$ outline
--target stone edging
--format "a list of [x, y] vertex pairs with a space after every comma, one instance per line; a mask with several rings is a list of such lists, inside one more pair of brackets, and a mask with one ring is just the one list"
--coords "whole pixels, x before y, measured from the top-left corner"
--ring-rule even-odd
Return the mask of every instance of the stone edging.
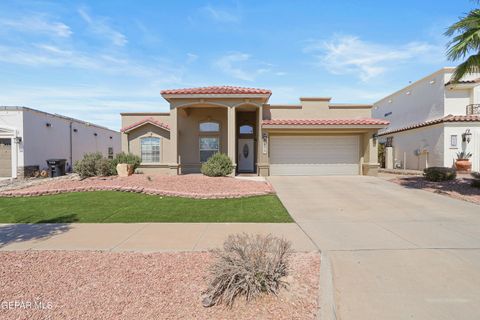
[[94, 186], [90, 187], [81, 187], [35, 191], [26, 191], [16, 190], [0, 192], [0, 197], [28, 197], [58, 194], [76, 192], [105, 191], [115, 191], [126, 192], [141, 193], [149, 195], [167, 196], [176, 197], [200, 199], [215, 199], [238, 198], [274, 194], [274, 192], [254, 192], [246, 194], [240, 193], [222, 193], [204, 194], [170, 191], [166, 191], [148, 188], [134, 187], [108, 186]]

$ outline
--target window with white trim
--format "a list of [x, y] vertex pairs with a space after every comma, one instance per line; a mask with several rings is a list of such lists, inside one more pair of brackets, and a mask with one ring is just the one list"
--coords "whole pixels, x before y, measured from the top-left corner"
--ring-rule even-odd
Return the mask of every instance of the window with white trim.
[[455, 148], [457, 147], [458, 141], [458, 136], [456, 135], [451, 135], [450, 138], [450, 147]]
[[200, 162], [205, 162], [214, 154], [220, 152], [220, 139], [219, 135], [220, 131], [220, 123], [213, 121], [206, 121], [199, 124], [199, 130], [201, 134], [199, 138]]
[[219, 132], [220, 130], [220, 126], [218, 122], [214, 122], [208, 121], [210, 122], [201, 122], [199, 126], [200, 133], [201, 132]]
[[200, 137], [200, 162], [205, 162], [214, 154], [219, 152], [219, 137], [217, 136], [207, 136], [209, 137], [202, 136], [204, 137]]
[[146, 138], [141, 138], [141, 159], [142, 163], [159, 163], [160, 161], [160, 138], [156, 137], [144, 137]]

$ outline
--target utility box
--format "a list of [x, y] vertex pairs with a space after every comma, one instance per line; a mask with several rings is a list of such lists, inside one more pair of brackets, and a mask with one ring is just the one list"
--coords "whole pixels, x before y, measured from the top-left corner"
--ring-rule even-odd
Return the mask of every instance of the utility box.
[[66, 159], [49, 159], [45, 162], [47, 162], [48, 166], [49, 177], [56, 177], [65, 175], [65, 171]]

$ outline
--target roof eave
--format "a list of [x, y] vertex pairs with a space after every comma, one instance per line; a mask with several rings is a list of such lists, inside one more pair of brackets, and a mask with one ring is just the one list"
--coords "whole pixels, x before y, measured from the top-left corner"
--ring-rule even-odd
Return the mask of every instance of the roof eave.
[[170, 128], [163, 126], [160, 125], [156, 123], [150, 121], [146, 121], [144, 122], [139, 124], [132, 127], [128, 127], [124, 129], [121, 129], [121, 132], [124, 133], [129, 133], [129, 132], [141, 127], [145, 125], [150, 124], [157, 127], [167, 131], [170, 131]]
[[222, 98], [262, 98], [268, 100], [271, 95], [271, 93], [267, 94], [161, 94], [162, 97], [167, 100], [172, 99], [194, 99], [217, 98], [215, 99]]
[[388, 124], [382, 125], [380, 124], [376, 125], [372, 124], [352, 125], [275, 125], [263, 124], [262, 127], [264, 129], [306, 129], [306, 130], [311, 129], [380, 129], [385, 128]]

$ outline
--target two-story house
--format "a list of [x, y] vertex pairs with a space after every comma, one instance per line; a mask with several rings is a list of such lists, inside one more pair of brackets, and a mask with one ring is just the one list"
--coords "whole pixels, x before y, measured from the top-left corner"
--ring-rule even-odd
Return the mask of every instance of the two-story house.
[[443, 68], [374, 103], [373, 112], [373, 117], [388, 120], [390, 124], [379, 132], [380, 140], [385, 142], [387, 147], [393, 147], [392, 161], [387, 161], [386, 167], [402, 168], [416, 170], [421, 170], [427, 167], [438, 166], [453, 167], [458, 152], [464, 151], [472, 154], [472, 170], [480, 172], [480, 74], [469, 74], [456, 83], [450, 81], [455, 68]]

